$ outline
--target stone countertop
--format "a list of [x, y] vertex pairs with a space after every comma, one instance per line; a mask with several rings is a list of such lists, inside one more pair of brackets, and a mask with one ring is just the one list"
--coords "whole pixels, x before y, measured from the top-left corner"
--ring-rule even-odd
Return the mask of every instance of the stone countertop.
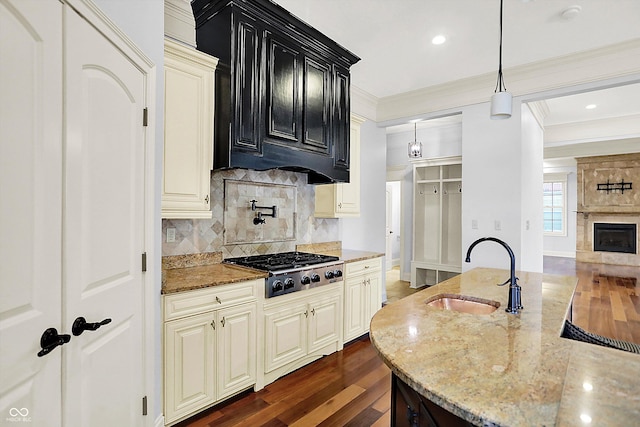
[[269, 277], [266, 272], [239, 266], [228, 264], [218, 263], [214, 264], [181, 268], [168, 269], [163, 271], [163, 276], [161, 294], [167, 294], [197, 289], [226, 284], [251, 280]]
[[313, 253], [332, 256], [336, 256], [340, 258], [340, 260], [346, 263], [359, 261], [376, 258], [384, 256], [384, 254], [382, 253], [368, 251], [354, 250], [343, 249], [341, 250], [313, 251]]
[[[517, 316], [504, 312], [508, 298], [508, 287], [498, 287], [510, 274], [505, 270], [478, 268], [388, 305], [376, 313], [371, 322], [370, 339], [381, 357], [397, 376], [427, 398], [451, 412], [477, 425], [532, 426], [628, 426], [640, 419], [640, 355], [561, 338], [560, 335], [577, 281], [575, 277], [518, 272], [524, 310]], [[495, 312], [485, 315], [459, 313], [430, 307], [425, 304], [426, 298], [442, 293], [461, 294], [500, 302], [500, 306]]]

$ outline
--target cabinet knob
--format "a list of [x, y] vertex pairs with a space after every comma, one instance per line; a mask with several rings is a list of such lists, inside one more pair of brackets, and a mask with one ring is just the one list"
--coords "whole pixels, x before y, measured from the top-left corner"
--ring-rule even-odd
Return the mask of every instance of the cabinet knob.
[[215, 299], [218, 304], [222, 304], [222, 303], [218, 296], [216, 296]]
[[209, 201], [209, 195], [206, 195], [205, 197], [205, 201], [208, 205]]
[[211, 325], [213, 329], [214, 331], [215, 329], [215, 320], [212, 320]]
[[225, 317], [223, 317], [221, 321], [222, 326], [224, 327], [225, 325]]
[[311, 311], [311, 312], [313, 315], [314, 317], [315, 315], [315, 309], [314, 307]]
[[307, 317], [308, 317], [309, 312], [308, 311], [307, 309], [304, 313], [306, 318]]

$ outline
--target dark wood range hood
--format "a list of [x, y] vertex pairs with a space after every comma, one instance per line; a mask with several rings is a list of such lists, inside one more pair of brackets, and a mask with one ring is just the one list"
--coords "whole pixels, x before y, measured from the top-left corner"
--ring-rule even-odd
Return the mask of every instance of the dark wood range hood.
[[262, 170], [275, 168], [308, 172], [308, 183], [349, 182], [350, 68], [359, 58], [273, 2], [266, 0], [195, 0], [192, 4], [196, 25], [196, 49], [219, 58], [220, 64], [216, 72], [214, 163], [214, 169], [239, 168]]

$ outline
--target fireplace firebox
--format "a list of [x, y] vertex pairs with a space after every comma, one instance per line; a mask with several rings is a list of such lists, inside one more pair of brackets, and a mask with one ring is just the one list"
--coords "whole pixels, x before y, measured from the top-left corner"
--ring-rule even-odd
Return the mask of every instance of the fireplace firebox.
[[594, 251], [609, 252], [615, 252], [637, 254], [636, 249], [637, 235], [636, 224], [612, 223], [594, 223], [594, 237], [593, 241], [594, 247]]

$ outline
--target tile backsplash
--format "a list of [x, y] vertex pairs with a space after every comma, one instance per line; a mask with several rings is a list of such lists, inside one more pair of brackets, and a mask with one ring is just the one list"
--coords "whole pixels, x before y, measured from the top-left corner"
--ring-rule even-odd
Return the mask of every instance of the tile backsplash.
[[[211, 199], [212, 219], [162, 219], [162, 255], [168, 256], [221, 251], [224, 258], [295, 250], [296, 244], [305, 244], [318, 242], [339, 240], [339, 219], [317, 218], [313, 217], [315, 201], [315, 186], [307, 184], [307, 174], [280, 170], [257, 171], [241, 169], [214, 171], [211, 175]], [[257, 215], [251, 208], [250, 200], [256, 199], [259, 206], [277, 206], [277, 218], [265, 216], [265, 224], [253, 225], [253, 218]], [[176, 238], [174, 243], [166, 243], [166, 228], [176, 228]], [[271, 210], [262, 210], [263, 213], [271, 213]]]

